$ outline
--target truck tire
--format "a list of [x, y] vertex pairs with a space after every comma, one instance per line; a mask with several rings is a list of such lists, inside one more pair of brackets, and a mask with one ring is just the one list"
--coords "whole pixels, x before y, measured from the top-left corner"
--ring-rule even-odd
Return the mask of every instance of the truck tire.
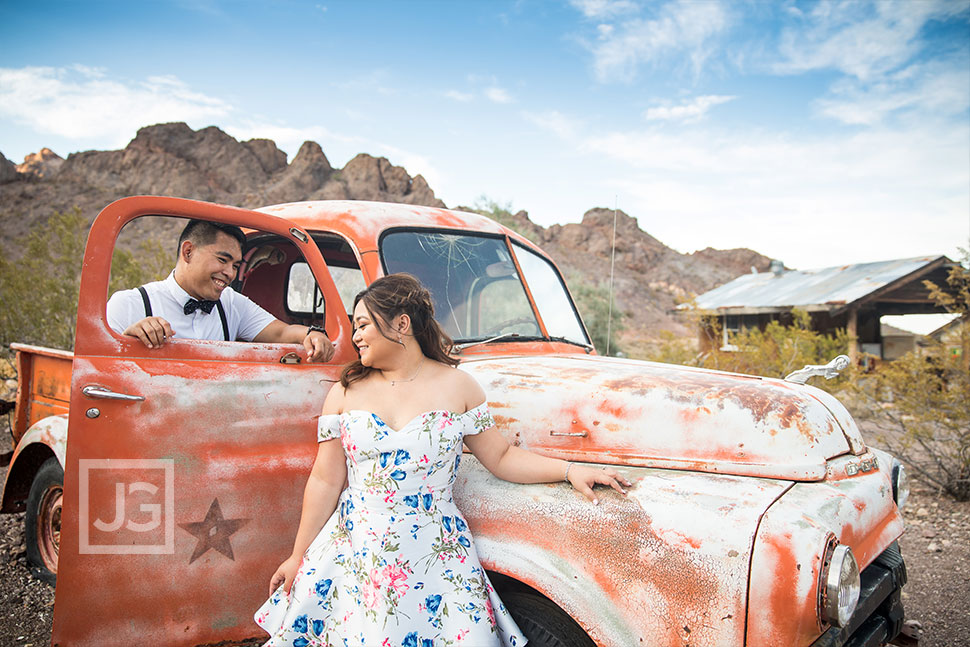
[[35, 577], [52, 585], [56, 585], [56, 578], [61, 524], [64, 472], [57, 458], [52, 456], [42, 464], [34, 479], [28, 496], [25, 522], [26, 552], [31, 568], [31, 573]]
[[529, 647], [596, 647], [595, 644], [576, 622], [555, 604], [543, 596], [526, 591], [512, 590], [502, 592], [501, 599], [518, 625], [527, 638]]

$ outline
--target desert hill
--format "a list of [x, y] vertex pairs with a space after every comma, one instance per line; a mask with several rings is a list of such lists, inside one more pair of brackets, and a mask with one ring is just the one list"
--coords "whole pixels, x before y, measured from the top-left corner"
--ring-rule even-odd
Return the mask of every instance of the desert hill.
[[[123, 150], [75, 152], [64, 159], [45, 147], [16, 166], [0, 154], [0, 246], [11, 253], [10, 243], [54, 213], [78, 207], [90, 221], [106, 205], [123, 196], [141, 194], [171, 195], [247, 207], [302, 200], [333, 199], [372, 200], [445, 207], [421, 175], [412, 177], [404, 168], [362, 152], [340, 169], [333, 168], [318, 143], [306, 141], [291, 162], [272, 140], [256, 139], [240, 142], [214, 126], [195, 131], [182, 122], [143, 127]], [[678, 300], [710, 289], [754, 268], [766, 271], [771, 259], [748, 249], [724, 250], [707, 249], [691, 254], [680, 254], [640, 229], [635, 218], [620, 211], [616, 217], [615, 295], [617, 307], [627, 313], [622, 341], [636, 345], [666, 329], [680, 336], [693, 334], [669, 312]], [[588, 209], [580, 223], [543, 227], [532, 222], [524, 210], [509, 216], [505, 223], [540, 245], [556, 260], [573, 289], [579, 284], [603, 288], [608, 284], [614, 216], [611, 209]], [[169, 239], [173, 232], [143, 231], [142, 235]]]

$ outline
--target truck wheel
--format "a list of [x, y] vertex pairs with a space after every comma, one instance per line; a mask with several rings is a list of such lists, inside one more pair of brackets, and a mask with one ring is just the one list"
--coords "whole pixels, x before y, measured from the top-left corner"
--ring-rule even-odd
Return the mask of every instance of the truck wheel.
[[527, 638], [529, 647], [596, 647], [594, 643], [576, 622], [551, 601], [540, 595], [524, 591], [513, 590], [502, 592], [501, 599], [518, 625]]
[[32, 566], [31, 571], [35, 577], [52, 585], [56, 584], [56, 577], [60, 536], [64, 473], [60, 464], [56, 457], [51, 457], [42, 464], [34, 479], [28, 496], [25, 522], [26, 552], [28, 560]]

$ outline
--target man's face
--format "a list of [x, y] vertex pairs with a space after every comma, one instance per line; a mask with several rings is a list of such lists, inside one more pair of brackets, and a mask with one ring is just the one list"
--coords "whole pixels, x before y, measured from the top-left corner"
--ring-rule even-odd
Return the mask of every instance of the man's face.
[[222, 292], [236, 276], [242, 257], [241, 247], [236, 239], [220, 231], [214, 243], [202, 246], [182, 244], [180, 271], [176, 273], [176, 278], [183, 289], [196, 299], [218, 300]]

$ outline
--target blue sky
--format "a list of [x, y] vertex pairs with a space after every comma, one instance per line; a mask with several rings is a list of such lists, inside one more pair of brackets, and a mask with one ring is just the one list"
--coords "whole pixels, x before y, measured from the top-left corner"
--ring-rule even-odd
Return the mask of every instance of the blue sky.
[[123, 148], [143, 124], [181, 120], [195, 128], [216, 125], [238, 138], [269, 137], [292, 157], [305, 139], [317, 140], [336, 167], [360, 152], [383, 156], [425, 178], [448, 205], [473, 204], [481, 195], [528, 212], [540, 224], [576, 222], [589, 207], [618, 205], [652, 235], [684, 253], [706, 247], [750, 247], [799, 269], [928, 254], [957, 255], [970, 241], [970, 0], [887, 2], [640, 2], [635, 0], [338, 2], [326, 1], [202, 2], [0, 2], [0, 152], [15, 162], [46, 145], [65, 158], [72, 151]]

